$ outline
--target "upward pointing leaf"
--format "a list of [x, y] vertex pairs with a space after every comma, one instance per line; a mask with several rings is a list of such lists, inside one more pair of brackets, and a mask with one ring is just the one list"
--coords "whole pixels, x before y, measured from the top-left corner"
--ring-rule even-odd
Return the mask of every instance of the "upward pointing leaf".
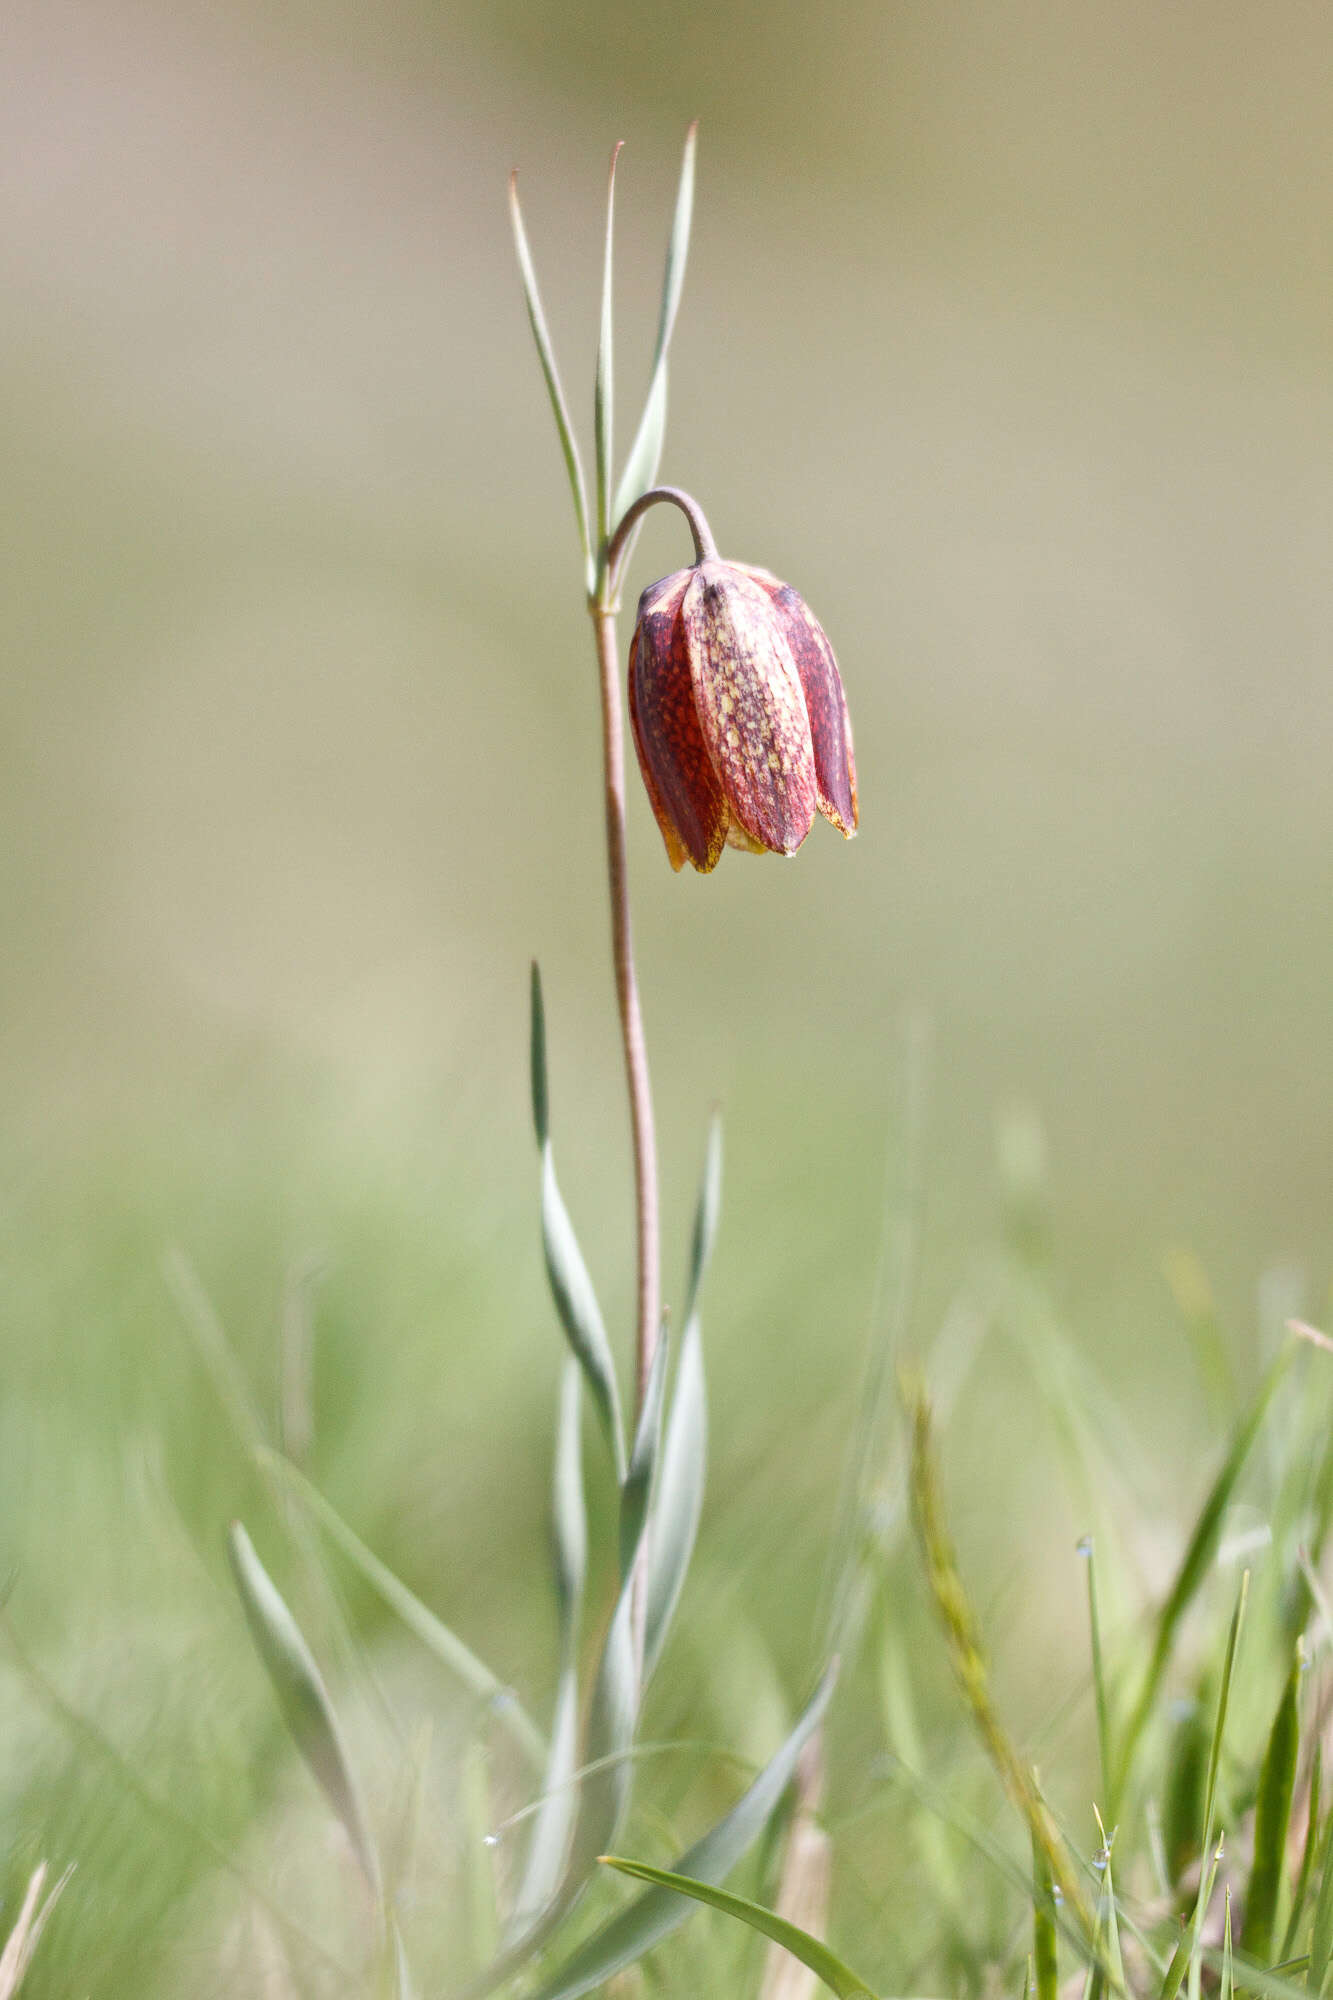
[[664, 1326], [659, 1332], [633, 1447], [621, 1492], [620, 1515], [620, 1540], [622, 1575], [627, 1575], [632, 1552], [638, 1547], [648, 1512], [659, 1449], [669, 1344]]
[[819, 1939], [773, 1911], [719, 1887], [635, 1861], [609, 1856], [603, 1858], [613, 1869], [676, 1894], [699, 1901], [741, 1921], [777, 1943], [816, 1975], [841, 2000], [877, 2000], [872, 1989]]
[[531, 983], [531, 1072], [534, 1121], [542, 1158], [541, 1219], [544, 1254], [553, 1299], [573, 1353], [583, 1369], [595, 1407], [612, 1452], [618, 1482], [624, 1478], [624, 1445], [617, 1382], [609, 1342], [595, 1292], [557, 1182], [548, 1124], [548, 1095], [544, 1008], [539, 970], [534, 962]]
[[609, 167], [600, 329], [595, 392], [595, 434], [597, 458], [597, 520], [599, 543], [604, 544], [612, 526], [610, 518], [613, 446], [613, 241], [615, 181], [617, 164], [623, 142], [616, 142]]
[[[731, 1811], [677, 1860], [673, 1872], [710, 1885], [722, 1882], [744, 1856], [767, 1824], [792, 1779], [802, 1750], [821, 1722], [836, 1684], [837, 1662], [831, 1663], [786, 1741]], [[539, 1991], [533, 2000], [579, 2000], [641, 1957], [682, 1924], [690, 1913], [689, 1905], [670, 1889], [651, 1887], [584, 1943]]]
[[721, 1199], [722, 1164], [722, 1129], [720, 1115], [715, 1111], [710, 1123], [704, 1168], [696, 1205], [684, 1319], [688, 1321], [696, 1310], [699, 1291], [711, 1257], [716, 1237]]
[[560, 1610], [560, 1670], [542, 1796], [528, 1845], [523, 1878], [505, 1937], [508, 1944], [522, 1935], [556, 1896], [565, 1864], [579, 1797], [574, 1778], [577, 1763], [579, 1711], [577, 1666], [578, 1638], [586, 1565], [587, 1533], [581, 1466], [581, 1370], [571, 1357], [563, 1369], [554, 1478], [553, 1509], [557, 1594]]
[[660, 462], [665, 430], [667, 399], [667, 356], [682, 293], [692, 220], [697, 129], [697, 120], [688, 127], [674, 214], [668, 245], [657, 336], [650, 383], [639, 425], [618, 487], [613, 512], [615, 522], [654, 483]]
[[585, 487], [581, 463], [541, 302], [537, 281], [520, 209], [516, 170], [510, 175], [509, 202], [516, 250], [531, 327], [561, 442], [586, 566], [591, 569], [591, 544]]
[[295, 1743], [341, 1821], [372, 1891], [379, 1897], [380, 1877], [376, 1855], [330, 1698], [310, 1649], [289, 1609], [262, 1564], [242, 1524], [234, 1522], [229, 1535], [229, 1551], [237, 1584], [252, 1635]]
[[661, 1454], [648, 1563], [647, 1602], [645, 1624], [645, 1677], [650, 1676], [662, 1651], [691, 1560], [702, 1510], [707, 1454], [707, 1407], [701, 1333], [697, 1314], [690, 1318], [682, 1339], [671, 1410]]

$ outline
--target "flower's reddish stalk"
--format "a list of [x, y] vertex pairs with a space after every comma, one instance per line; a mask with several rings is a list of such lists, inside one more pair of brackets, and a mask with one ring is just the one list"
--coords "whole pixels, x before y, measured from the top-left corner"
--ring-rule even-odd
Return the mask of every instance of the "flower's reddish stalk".
[[595, 600], [590, 603], [598, 655], [603, 733], [606, 833], [614, 963], [632, 1126], [636, 1192], [638, 1265], [638, 1303], [636, 1337], [636, 1413], [642, 1407], [660, 1326], [660, 1250], [656, 1144], [650, 1081], [633, 952], [626, 852], [624, 754], [619, 658], [614, 609]]

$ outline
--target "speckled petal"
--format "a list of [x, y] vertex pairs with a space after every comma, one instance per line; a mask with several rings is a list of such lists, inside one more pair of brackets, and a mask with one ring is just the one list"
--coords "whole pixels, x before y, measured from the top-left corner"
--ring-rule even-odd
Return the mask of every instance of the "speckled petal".
[[699, 727], [680, 611], [692, 570], [683, 570], [647, 588], [641, 596], [630, 653], [628, 681], [630, 723], [644, 783], [673, 868], [678, 872], [687, 857], [699, 873], [712, 871], [724, 847], [728, 817], [726, 801]]
[[860, 821], [852, 733], [846, 701], [835, 656], [820, 623], [797, 592], [766, 571], [749, 565], [735, 565], [762, 587], [771, 601], [797, 667], [805, 697], [813, 742], [819, 811], [849, 839]]
[[796, 664], [764, 589], [733, 565], [712, 559], [696, 566], [685, 592], [680, 611], [700, 726], [732, 815], [744, 831], [770, 851], [792, 854], [809, 833], [818, 800], [809, 718]]

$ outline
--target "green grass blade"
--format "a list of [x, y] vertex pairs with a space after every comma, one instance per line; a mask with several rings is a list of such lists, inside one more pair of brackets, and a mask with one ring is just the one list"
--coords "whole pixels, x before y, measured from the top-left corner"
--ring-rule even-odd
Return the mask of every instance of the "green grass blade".
[[1330, 1957], [1333, 1952], [1333, 1830], [1326, 1828], [1324, 1836], [1324, 1854], [1319, 1891], [1314, 1916], [1307, 1975], [1308, 1992], [1317, 1995], [1323, 1994], [1327, 1988]]
[[1233, 1436], [1228, 1453], [1201, 1510], [1172, 1587], [1160, 1613], [1149, 1663], [1134, 1707], [1120, 1743], [1114, 1791], [1108, 1813], [1114, 1820], [1128, 1783], [1138, 1742], [1151, 1715], [1172, 1650], [1179, 1624], [1200, 1587], [1215, 1554], [1226, 1508], [1276, 1392], [1295, 1351], [1293, 1342], [1281, 1351], [1269, 1368], [1255, 1398]]
[[1285, 1870], [1286, 1851], [1299, 1748], [1299, 1706], [1304, 1650], [1299, 1646], [1276, 1711], [1261, 1770], [1256, 1806], [1253, 1860], [1244, 1910], [1244, 1943], [1246, 1958], [1262, 1965], [1271, 1959], [1279, 1896]]
[[1033, 1838], [1033, 1951], [1031, 1963], [1034, 1971], [1036, 2000], [1058, 2000], [1058, 1944], [1052, 1876], [1043, 1849]]
[[610, 517], [613, 468], [613, 250], [616, 165], [624, 142], [618, 142], [612, 152], [608, 176], [600, 329], [597, 359], [594, 409], [596, 458], [597, 526], [599, 546], [604, 547], [612, 525]]
[[773, 1941], [809, 1968], [841, 2000], [877, 2000], [873, 1990], [820, 1940], [766, 1908], [712, 1884], [638, 1862], [608, 1855], [602, 1858], [606, 1865], [625, 1875], [707, 1905], [745, 1924]]
[[669, 1354], [669, 1343], [665, 1325], [659, 1331], [635, 1438], [621, 1491], [619, 1533], [622, 1576], [627, 1576], [634, 1552], [639, 1545], [649, 1511], [661, 1437], [665, 1384]]
[[556, 1584], [562, 1653], [570, 1652], [576, 1645], [586, 1576], [588, 1532], [582, 1468], [582, 1417], [581, 1372], [573, 1357], [567, 1359], [562, 1372], [552, 1496], [552, 1516]]
[[549, 1137], [549, 1107], [544, 1000], [539, 964], [533, 959], [530, 970], [530, 1082], [534, 1129], [539, 1149], [544, 1149]]
[[649, 387], [639, 425], [617, 489], [613, 515], [617, 523], [632, 504], [653, 485], [659, 468], [664, 439], [667, 401], [667, 356], [682, 293], [692, 220], [697, 132], [697, 120], [687, 132], [664, 274], [659, 322]]
[[649, 1551], [645, 1632], [645, 1677], [649, 1676], [661, 1656], [692, 1557], [702, 1511], [707, 1455], [707, 1405], [701, 1329], [697, 1315], [692, 1315], [682, 1338], [670, 1413], [663, 1442]]
[[1216, 1804], [1217, 1784], [1235, 1665], [1248, 1597], [1250, 1573], [1247, 1569], [1242, 1574], [1236, 1605], [1229, 1629], [1214, 1729], [1210, 1750], [1206, 1784], [1201, 1854], [1206, 1857], [1211, 1850], [1216, 1826]]
[[262, 1454], [263, 1461], [300, 1501], [388, 1608], [437, 1659], [495, 1713], [530, 1763], [541, 1769], [546, 1757], [546, 1741], [508, 1687], [367, 1547], [315, 1486], [279, 1454], [266, 1450]]
[[[794, 1776], [801, 1752], [822, 1720], [834, 1690], [837, 1663], [830, 1665], [786, 1741], [730, 1812], [676, 1860], [675, 1871], [696, 1880], [715, 1884], [723, 1881], [759, 1838]], [[670, 1891], [653, 1886], [587, 1940], [541, 1988], [532, 2000], [574, 2000], [595, 1990], [648, 1952], [686, 1920], [690, 1906]]]
[[292, 1738], [343, 1825], [365, 1876], [377, 1898], [380, 1892], [380, 1869], [357, 1787], [329, 1695], [312, 1654], [292, 1614], [262, 1564], [242, 1524], [234, 1522], [229, 1533], [229, 1550], [234, 1574], [252, 1636]]
[[539, 292], [536, 276], [520, 208], [516, 170], [510, 175], [509, 202], [515, 245], [530, 323], [560, 439], [586, 565], [591, 565], [591, 542], [585, 485], [577, 443], [573, 432]]
[[1306, 1835], [1289, 1917], [1279, 1957], [1284, 1962], [1292, 1956], [1307, 1902], [1317, 1848], [1322, 1798], [1322, 1777], [1323, 1749], [1322, 1740], [1316, 1740], [1309, 1781]]
[[1099, 1766], [1103, 1800], [1109, 1800], [1112, 1792], [1112, 1766], [1109, 1709], [1101, 1636], [1098, 1598], [1096, 1584], [1095, 1549], [1092, 1537], [1088, 1536], [1078, 1546], [1086, 1562], [1089, 1630], [1099, 1754]]
[[1226, 1888], [1223, 1945], [1219, 1989], [1219, 2000], [1234, 2000], [1234, 1968], [1231, 1889], [1229, 1884]]

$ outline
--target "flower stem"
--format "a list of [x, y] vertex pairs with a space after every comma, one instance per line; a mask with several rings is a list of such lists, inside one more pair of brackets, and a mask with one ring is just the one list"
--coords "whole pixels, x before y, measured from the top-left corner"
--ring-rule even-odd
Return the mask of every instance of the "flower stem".
[[605, 581], [607, 602], [613, 602], [620, 581], [618, 569], [632, 532], [643, 515], [654, 505], [661, 503], [674, 504], [686, 517], [694, 540], [697, 562], [716, 559], [717, 547], [707, 520], [698, 504], [689, 494], [678, 488], [663, 486], [648, 490], [626, 510], [607, 545], [602, 571]]
[[635, 1352], [636, 1414], [641, 1409], [660, 1329], [660, 1250], [656, 1142], [649, 1073], [633, 953], [626, 852], [624, 750], [615, 612], [595, 601], [590, 604], [598, 656], [603, 732], [606, 832], [614, 962], [631, 1117], [635, 1172], [638, 1263], [638, 1297]]

